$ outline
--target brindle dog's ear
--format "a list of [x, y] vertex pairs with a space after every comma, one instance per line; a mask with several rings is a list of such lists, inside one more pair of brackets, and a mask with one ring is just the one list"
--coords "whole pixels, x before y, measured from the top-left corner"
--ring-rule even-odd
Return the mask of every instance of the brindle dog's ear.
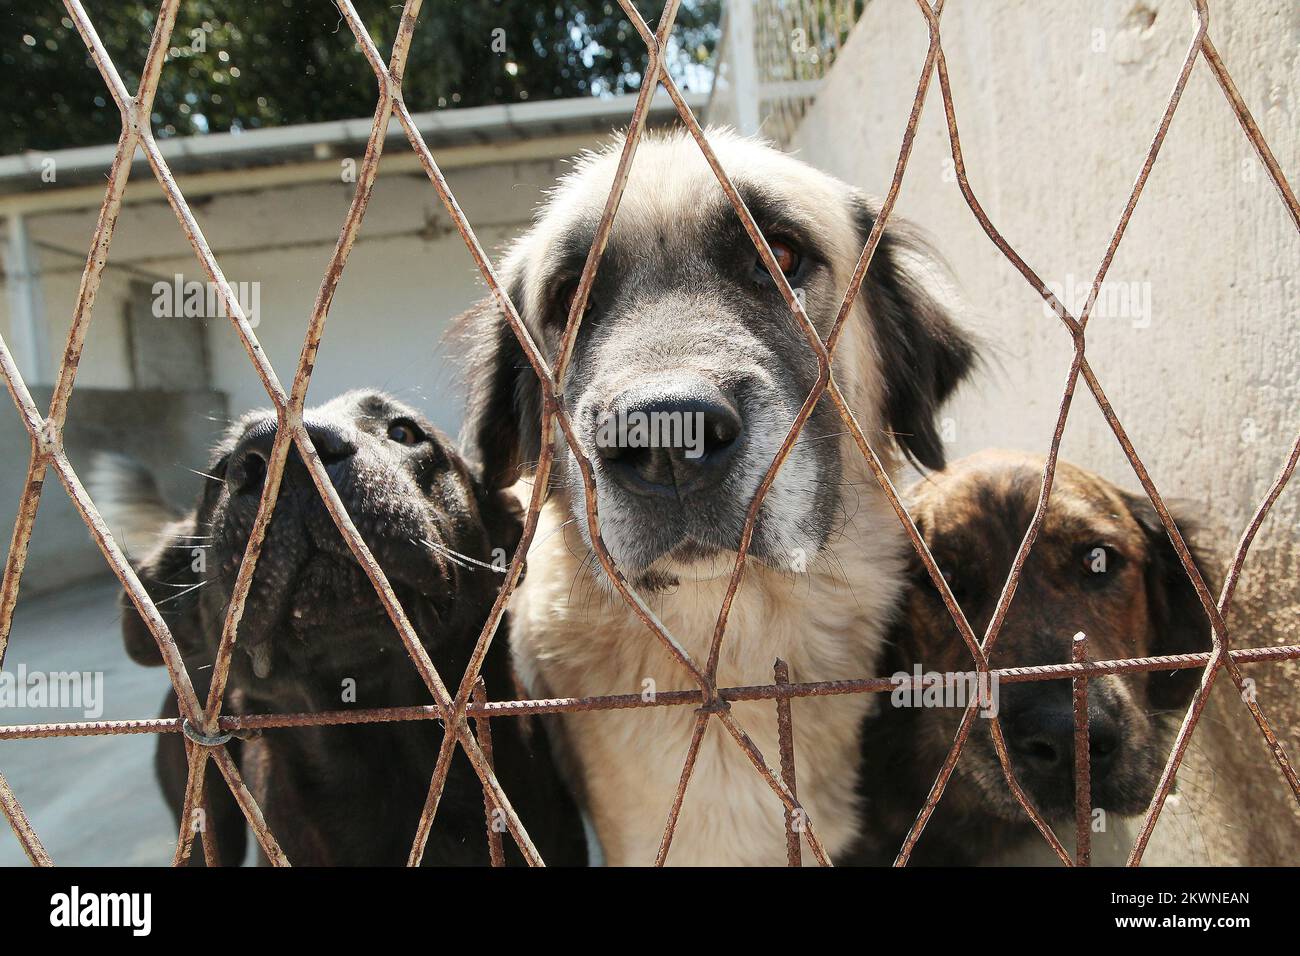
[[[203, 637], [199, 607], [199, 585], [204, 579], [202, 571], [205, 551], [199, 538], [197, 512], [192, 513], [166, 527], [146, 558], [136, 566], [136, 572], [150, 598], [154, 603], [183, 655], [187, 656], [202, 647]], [[155, 638], [129, 598], [124, 593], [121, 598], [123, 639], [129, 656], [138, 664], [156, 666], [164, 663]]]
[[[946, 307], [922, 283], [909, 259], [933, 264], [936, 274], [942, 271], [939, 258], [920, 237], [906, 226], [891, 219], [874, 254], [861, 293], [869, 310], [885, 383], [886, 421], [905, 455], [915, 462], [937, 471], [945, 466], [945, 451], [934, 420], [941, 406], [972, 368], [976, 359], [975, 341], [958, 327]], [[860, 241], [865, 245], [876, 221], [876, 208], [864, 196], [853, 196]]]
[[[1211, 649], [1211, 625], [1199, 598], [1152, 503], [1145, 494], [1123, 492], [1122, 496], [1130, 512], [1142, 529], [1147, 539], [1148, 557], [1145, 580], [1150, 619], [1154, 633], [1150, 653], [1155, 656], [1199, 653]], [[1150, 672], [1148, 690], [1151, 705], [1157, 710], [1180, 709], [1186, 705], [1198, 686], [1202, 668]], [[1215, 579], [1207, 573], [1205, 562], [1190, 542], [1196, 525], [1174, 516], [1194, 563], [1213, 596], [1218, 591]]]
[[[541, 387], [503, 311], [493, 296], [489, 296], [455, 320], [453, 336], [468, 341], [468, 403], [459, 443], [467, 456], [478, 466], [489, 489], [509, 487], [537, 461], [540, 450]], [[508, 294], [518, 310], [523, 304], [523, 283], [517, 280], [506, 283]]]

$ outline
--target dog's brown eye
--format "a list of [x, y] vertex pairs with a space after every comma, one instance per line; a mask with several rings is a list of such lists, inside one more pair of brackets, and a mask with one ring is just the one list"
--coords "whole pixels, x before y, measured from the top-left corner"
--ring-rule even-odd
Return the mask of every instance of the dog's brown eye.
[[953, 595], [959, 602], [964, 595], [963, 582], [953, 570], [949, 569], [942, 569], [942, 576]]
[[[769, 240], [769, 246], [778, 265], [787, 278], [792, 277], [797, 271], [801, 263], [801, 258], [797, 251], [789, 244], [781, 240]], [[766, 271], [766, 267], [760, 256], [758, 265], [761, 270]]]
[[[578, 289], [578, 283], [575, 281], [566, 285], [561, 296], [561, 301], [565, 320], [571, 312]], [[584, 309], [584, 316], [591, 311], [593, 304], [592, 297], [589, 293]]]
[[1083, 571], [1091, 577], [1104, 578], [1104, 576], [1118, 569], [1123, 559], [1119, 552], [1113, 547], [1103, 544], [1094, 544], [1085, 548], [1081, 554], [1080, 561]]
[[416, 424], [408, 419], [397, 419], [389, 424], [387, 435], [389, 439], [400, 444], [410, 446], [417, 444], [424, 439], [424, 434]]

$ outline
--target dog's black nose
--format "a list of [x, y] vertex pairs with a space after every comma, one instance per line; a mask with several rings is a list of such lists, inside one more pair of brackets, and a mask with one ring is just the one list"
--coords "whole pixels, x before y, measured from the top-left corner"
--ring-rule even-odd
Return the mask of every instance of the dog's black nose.
[[701, 381], [664, 385], [659, 384], [632, 389], [620, 396], [597, 423], [595, 448], [604, 467], [622, 486], [637, 494], [685, 497], [714, 485], [723, 475], [743, 433], [743, 421], [731, 400], [720, 389]]
[[[1015, 713], [1009, 723], [1008, 746], [1020, 765], [1042, 774], [1062, 774], [1072, 772], [1074, 763], [1074, 715], [1066, 694], [1064, 701], [1041, 701]], [[1119, 749], [1120, 735], [1116, 721], [1103, 711], [1089, 709], [1089, 745], [1091, 773], [1096, 777], [1109, 769]]]
[[[226, 473], [226, 482], [232, 494], [246, 495], [260, 494], [267, 471], [267, 466], [277, 432], [276, 418], [269, 417], [249, 427], [231, 455]], [[348, 460], [356, 453], [357, 447], [347, 433], [336, 424], [307, 419], [304, 424], [314, 448], [327, 466]], [[296, 473], [305, 471], [295, 447], [290, 446], [284, 480], [291, 481]]]

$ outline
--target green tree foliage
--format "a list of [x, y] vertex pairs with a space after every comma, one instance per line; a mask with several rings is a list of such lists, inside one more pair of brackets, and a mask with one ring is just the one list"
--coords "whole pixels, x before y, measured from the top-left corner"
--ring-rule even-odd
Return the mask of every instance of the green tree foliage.
[[[374, 112], [377, 80], [331, 0], [183, 0], [154, 106], [153, 126], [163, 136], [250, 129], [364, 116]], [[423, 5], [404, 79], [404, 97], [413, 111], [629, 92], [639, 89], [647, 56], [644, 43], [613, 0], [431, 0]], [[0, 154], [112, 142], [120, 131], [120, 116], [67, 13], [56, 0], [0, 0], [0, 76], [11, 99], [6, 119], [0, 121]], [[129, 89], [135, 90], [158, 5], [138, 0], [86, 0], [87, 11]], [[719, 0], [683, 0], [668, 55], [674, 75], [685, 88], [706, 89], [711, 77], [707, 65], [718, 36]], [[381, 52], [389, 50], [399, 20], [400, 4], [394, 0], [359, 0], [355, 5]], [[637, 7], [653, 28], [662, 5], [658, 0], [637, 0]]]

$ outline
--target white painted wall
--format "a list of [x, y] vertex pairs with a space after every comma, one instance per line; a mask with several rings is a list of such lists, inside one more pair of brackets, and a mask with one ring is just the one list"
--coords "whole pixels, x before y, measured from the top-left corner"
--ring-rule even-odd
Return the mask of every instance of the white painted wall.
[[[385, 389], [422, 410], [454, 438], [464, 405], [462, 373], [443, 341], [452, 319], [482, 296], [485, 288], [465, 247], [424, 174], [410, 172], [408, 167], [380, 174], [365, 221], [336, 294], [311, 383], [308, 404], [322, 402], [346, 389], [371, 386]], [[174, 503], [185, 504], [196, 492], [206, 447], [223, 425], [203, 382], [193, 382], [195, 392], [154, 413], [141, 401], [113, 403], [111, 390], [133, 387], [124, 315], [136, 280], [205, 281], [200, 266], [155, 182], [145, 174], [130, 183], [76, 379], [78, 396], [70, 409], [69, 452], [82, 468], [95, 448], [122, 449], [152, 463]], [[258, 338], [286, 389], [291, 384], [311, 308], [355, 188], [353, 183], [319, 181], [190, 198], [192, 209], [230, 283], [258, 283]], [[561, 172], [561, 160], [537, 159], [468, 166], [447, 171], [448, 181], [490, 255], [527, 222], [542, 190]], [[51, 355], [46, 381], [52, 383], [57, 359], [62, 356], [97, 208], [28, 214], [27, 225], [39, 259]], [[59, 489], [42, 509], [24, 580], [24, 594], [35, 594], [105, 570], [99, 554]], [[228, 319], [165, 318], [156, 322], [203, 322], [211, 369], [211, 389], [228, 396], [228, 417], [271, 403]], [[30, 446], [12, 410], [0, 417], [0, 484], [14, 485], [0, 503], [0, 527], [11, 528]], [[13, 349], [8, 297], [0, 293], [0, 332]]]
[[[1159, 488], [1205, 528], [1204, 543], [1230, 550], [1278, 471], [1300, 427], [1300, 238], [1204, 62], [1195, 67], [1172, 128], [1110, 273], [1110, 282], [1138, 290], [1139, 308], [1095, 316], [1088, 329], [1088, 358]], [[1184, 0], [1002, 0], [997, 4], [952, 0], [942, 19], [944, 43], [969, 181], [992, 221], [1046, 282], [1088, 287], [1149, 145], [1195, 29], [1191, 8]], [[953, 456], [990, 446], [1047, 450], [1073, 347], [1064, 326], [986, 237], [958, 192], [937, 80], [932, 85], [897, 211], [932, 232], [973, 306], [967, 323], [986, 340], [987, 366], [949, 407], [957, 427]], [[807, 160], [880, 196], [888, 187], [927, 48], [927, 27], [913, 0], [872, 0], [795, 142]], [[1300, 818], [1244, 707], [1229, 695], [1220, 695], [1222, 748], [1211, 753], [1213, 736], [1198, 738], [1196, 766], [1185, 773], [1187, 816], [1164, 827], [1172, 842], [1201, 847], [1221, 861], [1293, 859]], [[1300, 7], [1293, 0], [1212, 1], [1210, 34], [1294, 188], [1300, 180]], [[1237, 646], [1300, 642], [1300, 485], [1293, 483], [1260, 531], [1229, 622]], [[1137, 481], [1095, 403], [1080, 381], [1061, 454], [1136, 490]], [[1293, 823], [1285, 840], [1229, 832], [1194, 808], [1196, 795], [1214, 791], [1221, 812], [1234, 785], [1248, 787], [1236, 796]], [[1255, 667], [1261, 703], [1277, 721], [1293, 758], [1300, 750], [1299, 667]]]
[[[324, 401], [343, 389], [369, 384], [391, 390], [430, 413], [438, 424], [452, 432], [458, 427], [462, 402], [460, 377], [441, 342], [450, 320], [484, 293], [478, 272], [424, 174], [384, 174], [382, 169], [371, 204], [333, 304], [308, 400]], [[214, 196], [194, 203], [194, 212], [229, 281], [260, 283], [260, 322], [256, 333], [286, 387], [292, 378], [310, 311], [355, 186], [344, 182], [287, 186]], [[203, 280], [199, 265], [155, 183], [143, 176], [130, 185], [78, 377], [78, 385], [125, 389], [131, 383], [123, 330], [123, 314], [132, 279], [181, 275], [187, 280]], [[559, 160], [500, 163], [450, 171], [447, 179], [490, 254], [526, 223], [543, 189], [562, 170]], [[53, 352], [61, 354], [97, 209], [29, 215], [28, 225], [40, 256]], [[228, 321], [207, 323], [214, 387], [229, 394], [232, 414], [270, 403]], [[8, 305], [0, 301], [0, 331], [9, 341]], [[131, 202], [156, 194], [158, 201]]]

